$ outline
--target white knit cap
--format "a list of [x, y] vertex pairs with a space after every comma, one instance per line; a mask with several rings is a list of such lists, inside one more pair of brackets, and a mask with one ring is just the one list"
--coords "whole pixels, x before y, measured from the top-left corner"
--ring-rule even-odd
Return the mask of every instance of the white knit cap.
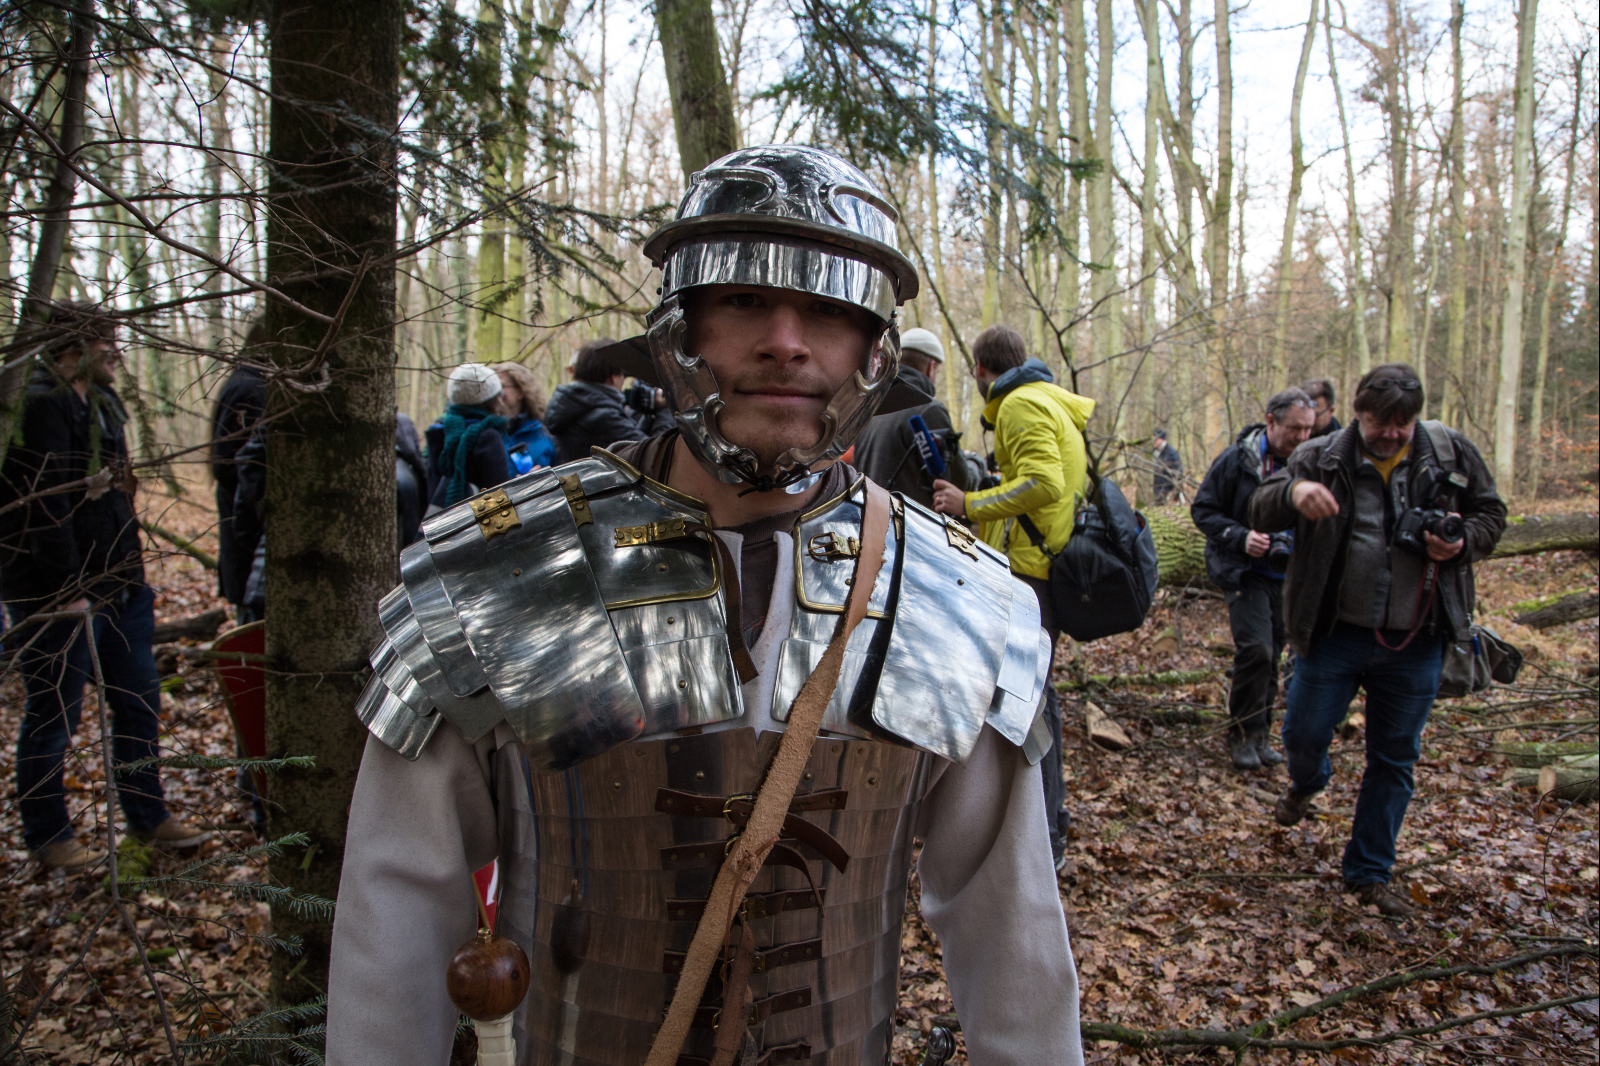
[[942, 363], [945, 357], [941, 341], [933, 332], [922, 328], [912, 328], [902, 334], [900, 340], [902, 350], [918, 352]]
[[502, 383], [497, 373], [486, 364], [474, 363], [465, 363], [451, 372], [447, 388], [447, 395], [450, 403], [464, 405], [482, 405], [502, 393]]

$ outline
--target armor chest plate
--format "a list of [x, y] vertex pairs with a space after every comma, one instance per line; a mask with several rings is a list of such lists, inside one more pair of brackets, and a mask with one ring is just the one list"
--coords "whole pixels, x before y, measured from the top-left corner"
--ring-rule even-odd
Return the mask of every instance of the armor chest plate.
[[[672, 994], [678, 971], [737, 823], [721, 813], [729, 798], [755, 790], [780, 737], [742, 728], [631, 742], [561, 773], [530, 772], [510, 748], [500, 750], [499, 765], [504, 891], [499, 930], [524, 944], [534, 967], [530, 993], [517, 1015], [517, 1040], [523, 1064], [582, 1063], [635, 1066], [644, 1059]], [[879, 1066], [886, 1061], [896, 1002], [899, 946], [916, 813], [936, 760], [907, 747], [870, 741], [824, 738], [817, 741], [780, 848], [753, 884], [745, 906], [757, 948], [751, 1031], [760, 1060]], [[709, 1061], [721, 987], [713, 977], [683, 1056]]]

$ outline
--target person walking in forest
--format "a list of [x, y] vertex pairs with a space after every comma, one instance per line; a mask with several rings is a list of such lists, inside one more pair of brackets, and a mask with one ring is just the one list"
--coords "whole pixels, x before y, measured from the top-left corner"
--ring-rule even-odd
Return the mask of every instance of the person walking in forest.
[[[972, 345], [973, 376], [986, 401], [982, 424], [994, 431], [994, 455], [1000, 469], [1000, 485], [967, 493], [948, 481], [935, 481], [935, 510], [981, 523], [983, 539], [1006, 553], [1012, 571], [1034, 591], [1053, 651], [1062, 629], [1050, 591], [1049, 575], [1052, 556], [1060, 552], [1072, 534], [1077, 505], [1084, 493], [1089, 460], [1083, 432], [1096, 402], [1055, 385], [1050, 369], [1040, 360], [1028, 357], [1024, 337], [1009, 327], [997, 324], [981, 332]], [[1065, 866], [1068, 823], [1062, 767], [1060, 707], [1053, 686], [1046, 685], [1044, 717], [1050, 731], [1050, 749], [1042, 772], [1054, 865], [1059, 870]]]
[[[84, 687], [92, 679], [90, 640], [98, 657], [111, 722], [115, 767], [154, 757], [158, 751], [160, 686], [151, 644], [154, 625], [154, 592], [145, 580], [139, 525], [133, 503], [136, 487], [124, 430], [128, 416], [113, 386], [122, 359], [115, 332], [116, 320], [95, 304], [58, 305], [45, 324], [46, 345], [26, 388], [19, 436], [0, 465], [0, 505], [11, 505], [0, 516], [0, 591], [13, 629], [29, 625], [29, 617], [50, 612], [93, 611], [87, 626], [72, 618], [43, 622], [39, 633], [16, 633], [24, 643], [18, 663], [26, 694], [17, 753], [17, 794], [25, 846], [42, 868], [76, 871], [103, 860], [105, 854], [78, 841], [63, 791], [65, 756], [80, 723]], [[188, 849], [212, 835], [172, 817], [166, 805], [158, 771], [148, 766], [110, 772], [129, 834], [164, 847]]]
[[1268, 399], [1265, 422], [1243, 428], [1234, 444], [1215, 459], [1191, 504], [1191, 518], [1205, 537], [1208, 577], [1224, 591], [1235, 649], [1229, 699], [1228, 749], [1234, 769], [1243, 771], [1281, 764], [1285, 759], [1270, 744], [1271, 710], [1278, 691], [1278, 669], [1285, 642], [1283, 614], [1283, 576], [1294, 543], [1289, 535], [1270, 536], [1251, 527], [1248, 510], [1252, 494], [1265, 479], [1283, 466], [1295, 449], [1309, 437], [1314, 417], [1311, 402], [1302, 389], [1289, 388]]
[[1153, 460], [1155, 467], [1152, 480], [1154, 502], [1156, 506], [1164, 505], [1175, 490], [1181, 493], [1183, 466], [1180, 454], [1169, 442], [1166, 429], [1157, 428], [1153, 435]]
[[[234, 501], [238, 485], [237, 453], [246, 445], [256, 424], [265, 415], [266, 395], [262, 374], [255, 365], [241, 363], [232, 370], [221, 388], [212, 416], [210, 464], [215, 486], [215, 498], [218, 516], [217, 535], [218, 545], [217, 568], [219, 596], [234, 606], [238, 621], [246, 622], [245, 589], [251, 568], [251, 555], [238, 549], [235, 531]], [[245, 356], [258, 360], [264, 357], [264, 347], [268, 338], [264, 324], [258, 321], [248, 330], [244, 351]]]
[[430, 483], [430, 510], [450, 507], [478, 491], [504, 483], [512, 476], [503, 435], [509, 423], [500, 411], [501, 378], [486, 364], [466, 363], [451, 372], [447, 388], [449, 405], [443, 418], [427, 430], [427, 454]]
[[1426, 403], [1422, 383], [1411, 366], [1392, 362], [1364, 374], [1353, 397], [1357, 423], [1303, 446], [1250, 499], [1250, 526], [1268, 533], [1294, 530], [1296, 548], [1289, 562], [1285, 606], [1288, 634], [1298, 656], [1282, 727], [1291, 784], [1275, 807], [1275, 821], [1285, 827], [1299, 824], [1332, 776], [1328, 747], [1358, 688], [1366, 691], [1366, 763], [1341, 869], [1347, 891], [1391, 917], [1413, 914], [1413, 903], [1390, 887], [1396, 840], [1413, 792], [1421, 734], [1438, 690], [1445, 644], [1472, 640], [1473, 563], [1490, 555], [1506, 525], [1506, 508], [1478, 451], [1464, 435], [1437, 422], [1417, 420]]
[[1315, 414], [1315, 420], [1311, 436], [1313, 438], [1325, 436], [1338, 432], [1344, 427], [1334, 413], [1335, 407], [1336, 391], [1334, 383], [1329, 378], [1318, 378], [1307, 382], [1302, 388], [1312, 401]]
[[954, 430], [947, 408], [938, 400], [934, 384], [944, 360], [943, 345], [935, 334], [926, 329], [912, 328], [901, 336], [901, 364], [893, 387], [915, 394], [911, 405], [892, 413], [876, 415], [862, 432], [854, 448], [854, 466], [877, 483], [931, 508], [933, 501], [933, 479], [924, 464], [909, 420], [920, 416], [937, 443], [951, 482], [964, 490], [976, 488], [983, 475], [980, 463], [970, 462], [960, 449], [960, 434]]
[[[920, 840], [921, 911], [936, 935], [972, 1062], [1082, 1065], [1075, 966], [1047, 845], [1037, 762], [1048, 745], [1038, 710], [1050, 658], [1031, 591], [960, 524], [887, 492], [837, 461], [888, 394], [899, 356], [893, 320], [919, 283], [869, 177], [820, 149], [783, 145], [740, 150], [709, 165], [644, 251], [663, 272], [647, 350], [677, 418], [674, 430], [593, 454], [441, 514], [402, 558], [403, 585], [384, 602], [386, 634], [357, 712], [370, 731], [351, 810], [331, 956], [327, 1040], [329, 1066], [442, 1066], [449, 1058], [459, 1010], [446, 995], [446, 966], [477, 925], [471, 871], [499, 857], [498, 940], [487, 931], [459, 959], [526, 956], [527, 983], [489, 981], [479, 1029], [520, 1063], [886, 1062], [894, 1033], [899, 954], [913, 841]], [[882, 649], [870, 664], [845, 646]]]
[[532, 372], [521, 363], [505, 362], [494, 366], [502, 386], [501, 402], [509, 421], [505, 438], [513, 475], [524, 474], [535, 468], [555, 466], [557, 445], [542, 423], [545, 411], [544, 393]]

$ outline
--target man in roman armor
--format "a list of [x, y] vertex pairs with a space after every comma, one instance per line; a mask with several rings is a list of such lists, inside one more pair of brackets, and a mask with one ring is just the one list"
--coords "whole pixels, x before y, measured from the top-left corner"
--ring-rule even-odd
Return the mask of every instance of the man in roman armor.
[[913, 861], [920, 875], [922, 914], [938, 937], [969, 1060], [975, 1064], [1082, 1063], [1075, 968], [1054, 876], [1038, 764], [1051, 742], [1040, 713], [1051, 653], [1034, 595], [964, 525], [883, 490], [838, 461], [891, 391], [899, 359], [896, 307], [917, 294], [917, 272], [895, 246], [895, 215], [862, 172], [820, 149], [784, 145], [739, 150], [695, 175], [675, 217], [644, 246], [663, 283], [646, 336], [616, 346], [634, 374], [664, 390], [677, 419], [673, 431], [518, 478], [430, 517], [401, 558], [402, 583], [380, 605], [385, 635], [357, 711], [370, 731], [351, 810], [329, 977], [328, 1061], [335, 1066], [446, 1063], [459, 1014], [446, 993], [446, 968], [480, 923], [471, 872], [499, 859], [497, 934], [525, 951], [532, 980], [498, 1007], [508, 1037], [481, 1061], [670, 1066], [674, 1064], [886, 1064], [895, 1025], [901, 931]]

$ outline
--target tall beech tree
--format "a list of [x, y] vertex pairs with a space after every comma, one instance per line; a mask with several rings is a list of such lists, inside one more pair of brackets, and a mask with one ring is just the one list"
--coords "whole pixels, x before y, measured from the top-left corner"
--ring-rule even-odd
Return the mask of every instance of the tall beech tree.
[[[271, 755], [314, 755], [316, 766], [275, 777], [269, 807], [273, 836], [303, 830], [311, 842], [272, 861], [275, 880], [330, 899], [337, 895], [349, 804], [366, 732], [351, 710], [368, 675], [367, 655], [381, 635], [376, 605], [396, 581], [394, 443], [395, 424], [394, 267], [397, 206], [395, 137], [404, 3], [399, 0], [345, 0], [341, 4], [281, 0], [270, 15], [271, 83], [267, 270], [285, 295], [313, 313], [298, 312], [280, 300], [268, 301], [267, 325], [284, 385], [269, 389], [267, 511], [267, 746]], [[307, 945], [303, 959], [274, 956], [271, 992], [277, 1003], [302, 1003], [325, 991], [331, 928], [275, 907], [272, 925], [277, 936], [298, 935]]]
[[740, 134], [731, 91], [722, 61], [711, 0], [657, 0], [655, 10], [681, 164], [686, 178], [739, 146]]

